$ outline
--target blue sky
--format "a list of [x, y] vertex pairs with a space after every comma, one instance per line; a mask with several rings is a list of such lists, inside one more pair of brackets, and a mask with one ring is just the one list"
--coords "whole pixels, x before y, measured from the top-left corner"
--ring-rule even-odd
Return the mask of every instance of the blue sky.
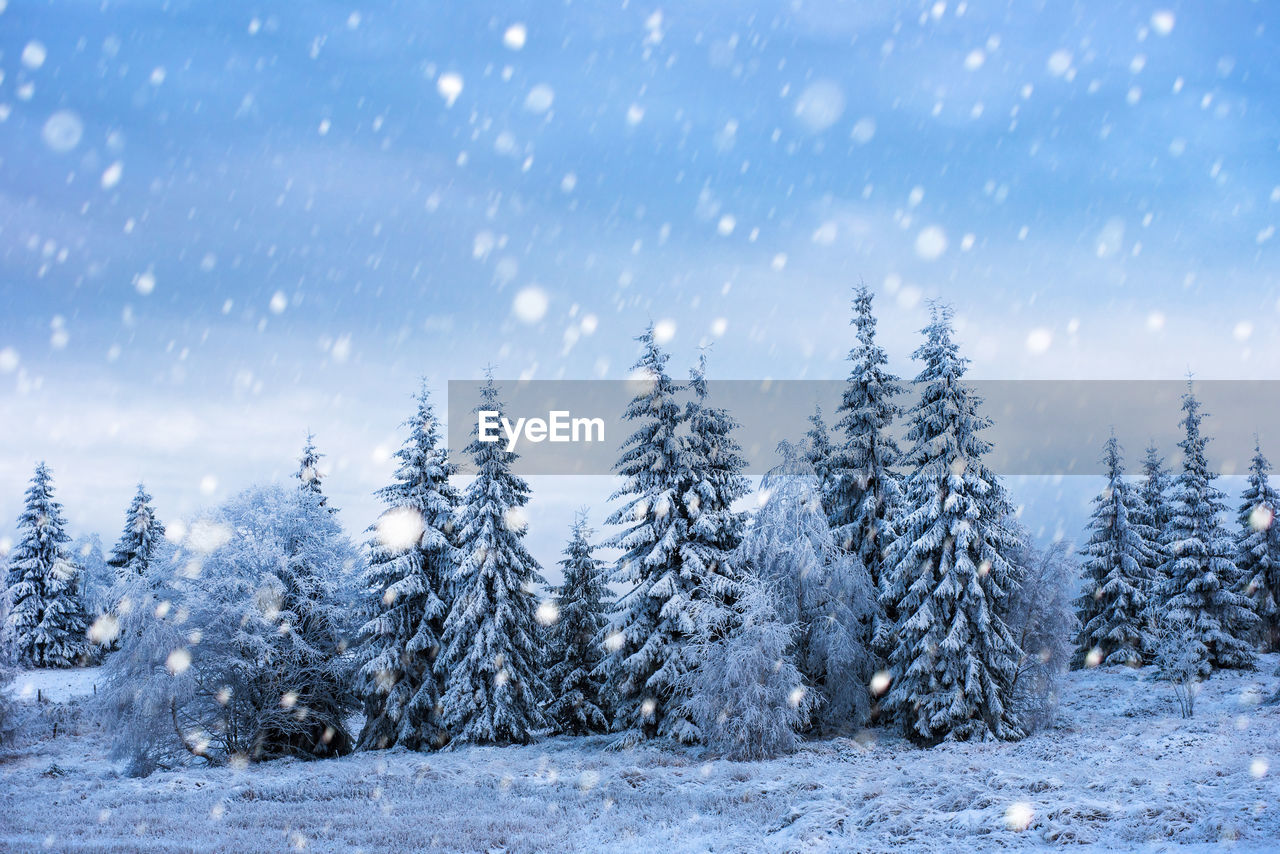
[[[504, 377], [623, 377], [635, 355], [632, 337], [650, 320], [665, 321], [677, 366], [711, 341], [713, 376], [829, 379], [845, 374], [849, 286], [862, 278], [876, 289], [885, 342], [905, 376], [928, 297], [953, 301], [974, 376], [1096, 378], [1275, 378], [1280, 190], [1280, 10], [1268, 2], [1038, 3], [274, 3], [0, 1], [0, 519], [13, 519], [35, 459], [51, 462], [74, 528], [115, 536], [135, 480], [146, 478], [166, 515], [185, 515], [254, 481], [287, 475], [308, 427], [329, 456], [329, 489], [353, 532], [368, 524], [419, 375], [427, 375], [442, 407], [445, 381], [476, 376], [490, 362]], [[539, 484], [531, 534], [540, 558], [551, 560], [576, 505], [597, 502], [608, 486], [555, 479]]]

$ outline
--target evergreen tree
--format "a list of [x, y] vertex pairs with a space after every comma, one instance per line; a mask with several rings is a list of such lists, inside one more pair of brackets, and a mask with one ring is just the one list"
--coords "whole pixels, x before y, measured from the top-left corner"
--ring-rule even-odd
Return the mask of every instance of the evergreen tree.
[[1245, 594], [1251, 598], [1259, 621], [1258, 631], [1265, 652], [1280, 651], [1280, 526], [1275, 523], [1275, 514], [1280, 511], [1280, 495], [1270, 483], [1270, 464], [1263, 454], [1259, 444], [1255, 441], [1255, 451], [1238, 515], [1239, 531], [1236, 542], [1237, 561]]
[[855, 291], [853, 324], [857, 331], [858, 345], [851, 350], [848, 358], [852, 366], [839, 409], [841, 416], [836, 428], [844, 434], [832, 465], [831, 487], [825, 501], [832, 530], [844, 548], [854, 553], [866, 568], [874, 585], [879, 586], [886, 569], [884, 550], [893, 538], [891, 523], [899, 496], [899, 482], [893, 470], [902, 455], [891, 432], [893, 420], [900, 414], [898, 398], [903, 392], [899, 379], [887, 371], [888, 356], [876, 342], [876, 320], [872, 310], [872, 294], [864, 284]]
[[1255, 658], [1245, 638], [1257, 623], [1250, 599], [1236, 591], [1240, 573], [1235, 564], [1235, 545], [1222, 524], [1223, 494], [1212, 485], [1216, 475], [1209, 470], [1205, 450], [1209, 439], [1201, 433], [1203, 415], [1189, 380], [1183, 403], [1185, 437], [1179, 444], [1183, 451], [1183, 468], [1174, 481], [1172, 493], [1173, 516], [1165, 531], [1164, 542], [1168, 557], [1163, 572], [1166, 578], [1162, 605], [1172, 623], [1183, 627], [1205, 650], [1200, 673], [1207, 676], [1212, 668], [1253, 668]]
[[82, 571], [69, 552], [61, 504], [55, 500], [51, 473], [43, 461], [37, 467], [25, 497], [25, 507], [18, 519], [19, 541], [11, 553], [7, 574], [8, 611], [5, 624], [6, 645], [20, 665], [36, 667], [67, 667], [86, 663], [89, 652], [86, 635], [88, 622], [81, 596]]
[[1107, 486], [1094, 501], [1094, 509], [1089, 526], [1090, 538], [1081, 554], [1084, 558], [1084, 583], [1076, 605], [1081, 628], [1077, 641], [1078, 646], [1072, 665], [1076, 668], [1101, 664], [1140, 665], [1154, 653], [1155, 639], [1150, 626], [1145, 623], [1153, 581], [1147, 574], [1156, 532], [1142, 524], [1140, 499], [1125, 480], [1121, 449], [1113, 433], [1104, 446], [1102, 461], [1106, 467]]
[[546, 711], [559, 731], [576, 735], [606, 732], [609, 726], [607, 716], [609, 706], [606, 681], [598, 669], [603, 657], [603, 642], [607, 626], [608, 591], [602, 562], [594, 556], [585, 512], [579, 514], [573, 526], [570, 540], [564, 551], [562, 585], [552, 589], [558, 616], [550, 631], [548, 685], [553, 700]]
[[[543, 582], [537, 563], [524, 547], [523, 537], [527, 529], [522, 510], [529, 498], [529, 485], [510, 470], [517, 457], [498, 441], [482, 441], [476, 427], [466, 451], [472, 455], [478, 473], [467, 488], [459, 516], [461, 561], [454, 588], [456, 595], [444, 624], [443, 642], [445, 653], [440, 668], [447, 681], [443, 704], [445, 723], [455, 743], [530, 743], [535, 732], [548, 724], [540, 704], [547, 690], [536, 668], [544, 656], [535, 617], [536, 601], [530, 587]], [[476, 411], [495, 411], [501, 420], [504, 409], [490, 374]]]
[[327, 506], [327, 497], [323, 494], [321, 481], [322, 477], [319, 466], [319, 462], [325, 455], [318, 452], [314, 443], [314, 434], [308, 432], [302, 455], [299, 460], [299, 469], [295, 476], [299, 479], [299, 488], [312, 493], [317, 496], [321, 506], [326, 506], [331, 512], [335, 509]]
[[830, 433], [823, 418], [821, 406], [817, 405], [813, 414], [809, 415], [810, 429], [806, 432], [803, 457], [817, 480], [816, 485], [819, 496], [825, 499], [832, 487], [832, 467], [836, 463], [837, 449], [832, 442]]
[[124, 529], [107, 562], [116, 572], [117, 578], [123, 581], [132, 577], [146, 574], [163, 542], [165, 528], [150, 504], [152, 497], [146, 492], [143, 484], [139, 482], [137, 491], [127, 511]]
[[928, 339], [913, 355], [925, 364], [915, 381], [921, 397], [909, 412], [911, 449], [904, 461], [911, 471], [905, 483], [905, 507], [887, 556], [890, 568], [881, 598], [887, 612], [897, 615], [889, 648], [890, 685], [884, 705], [912, 740], [929, 745], [945, 739], [1018, 738], [1024, 729], [1010, 702], [1020, 652], [1006, 622], [1012, 594], [1020, 580], [1020, 571], [1007, 557], [1018, 548], [1018, 535], [1007, 525], [1012, 509], [1000, 480], [981, 462], [991, 446], [978, 435], [991, 421], [979, 414], [980, 399], [962, 382], [967, 363], [952, 340], [951, 309], [933, 305], [931, 322], [923, 331]]
[[686, 405], [685, 419], [689, 431], [683, 442], [686, 469], [682, 505], [689, 518], [689, 536], [682, 548], [681, 564], [697, 585], [704, 617], [718, 624], [722, 619], [712, 611], [717, 607], [729, 608], [736, 595], [740, 574], [735, 564], [734, 551], [741, 542], [745, 521], [744, 514], [733, 509], [732, 504], [749, 493], [749, 485], [742, 473], [746, 465], [732, 432], [738, 425], [726, 411], [709, 404], [704, 355], [692, 372], [688, 388], [694, 396]]
[[609, 657], [603, 662], [618, 703], [612, 729], [623, 732], [623, 744], [663, 734], [686, 742], [699, 740], [698, 728], [681, 709], [682, 699], [677, 682], [690, 667], [684, 642], [695, 633], [691, 610], [696, 588], [681, 561], [682, 547], [689, 536], [689, 517], [680, 498], [684, 493], [685, 465], [679, 432], [685, 420], [676, 398], [681, 389], [667, 373], [667, 355], [657, 346], [652, 323], [638, 339], [643, 350], [634, 367], [645, 379], [644, 386], [627, 407], [622, 418], [640, 425], [626, 442], [614, 468], [624, 483], [611, 497], [627, 501], [609, 516], [608, 524], [627, 526], [606, 544], [623, 552], [613, 573], [613, 582], [627, 587], [627, 592], [618, 600], [616, 628], [608, 638]]
[[[1172, 517], [1172, 510], [1169, 499], [1171, 488], [1171, 475], [1153, 440], [1147, 447], [1143, 465], [1143, 477], [1139, 489], [1139, 521], [1156, 534], [1150, 543], [1151, 553], [1143, 564], [1144, 573], [1159, 588], [1166, 580], [1162, 574], [1168, 555], [1164, 552], [1163, 535]], [[1161, 595], [1150, 596], [1152, 611], [1148, 616], [1148, 622], [1159, 624], [1158, 613], [1161, 603]]]
[[778, 619], [795, 627], [794, 642], [789, 650], [807, 685], [820, 699], [812, 723], [829, 731], [845, 731], [863, 725], [870, 715], [870, 698], [867, 689], [874, 670], [874, 658], [869, 651], [871, 618], [875, 610], [875, 596], [866, 572], [855, 556], [836, 545], [818, 495], [817, 478], [798, 450], [786, 442], [778, 446], [783, 461], [768, 472], [761, 483], [761, 494], [767, 497], [754, 518], [739, 549], [739, 560], [747, 577], [763, 582], [774, 597]]
[[671, 737], [686, 743], [697, 741], [701, 734], [685, 708], [680, 679], [693, 666], [685, 643], [695, 635], [694, 604], [707, 590], [684, 562], [685, 546], [690, 536], [689, 512], [684, 499], [689, 478], [680, 434], [684, 417], [677, 399], [680, 388], [666, 372], [667, 355], [656, 344], [652, 325], [638, 338], [643, 350], [634, 367], [645, 379], [642, 389], [626, 407], [623, 418], [640, 424], [626, 442], [614, 469], [625, 481], [612, 498], [626, 500], [606, 521], [626, 528], [605, 544], [623, 551], [611, 580], [628, 588], [617, 604], [616, 630], [607, 638], [610, 652], [603, 665], [618, 702], [612, 727], [623, 734], [622, 744], [631, 744], [648, 737]]
[[442, 679], [436, 667], [449, 600], [447, 593], [459, 560], [453, 529], [458, 497], [448, 478], [456, 472], [439, 438], [437, 421], [424, 383], [418, 395], [416, 412], [405, 424], [410, 434], [395, 456], [398, 462], [393, 482], [376, 493], [387, 509], [373, 527], [367, 549], [365, 622], [359, 634], [357, 691], [363, 696], [366, 720], [357, 742], [362, 749], [377, 749], [399, 745], [415, 750], [439, 748], [449, 740], [441, 718]]

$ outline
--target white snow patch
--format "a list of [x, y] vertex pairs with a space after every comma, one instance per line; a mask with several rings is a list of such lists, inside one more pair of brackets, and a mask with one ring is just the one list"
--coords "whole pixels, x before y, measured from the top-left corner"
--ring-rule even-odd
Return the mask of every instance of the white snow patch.
[[20, 671], [4, 688], [20, 700], [33, 701], [38, 697], [44, 701], [60, 703], [92, 695], [101, 674], [101, 667], [87, 668], [59, 669], [34, 669]]

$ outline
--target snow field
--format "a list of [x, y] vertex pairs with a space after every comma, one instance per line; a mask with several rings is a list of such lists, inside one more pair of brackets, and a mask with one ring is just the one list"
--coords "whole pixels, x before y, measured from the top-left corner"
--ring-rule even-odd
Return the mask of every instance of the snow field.
[[[1021, 742], [949, 743], [924, 751], [883, 730], [869, 730], [858, 738], [808, 742], [792, 756], [766, 762], [730, 763], [695, 749], [607, 749], [611, 737], [555, 738], [527, 747], [472, 747], [438, 753], [368, 752], [322, 762], [279, 761], [239, 768], [184, 768], [138, 780], [125, 777], [106, 759], [107, 736], [84, 715], [72, 732], [0, 753], [0, 850], [245, 852], [301, 849], [338, 852], [411, 851], [929, 851], [1020, 850], [1064, 846], [1069, 850], [1275, 851], [1280, 832], [1280, 706], [1261, 704], [1280, 684], [1277, 655], [1267, 655], [1256, 673], [1218, 673], [1204, 685], [1193, 720], [1180, 719], [1166, 686], [1153, 682], [1153, 669], [1103, 668], [1067, 676], [1058, 724]], [[81, 698], [92, 686], [93, 670], [73, 671]], [[14, 684], [35, 684], [38, 675], [24, 672]]]

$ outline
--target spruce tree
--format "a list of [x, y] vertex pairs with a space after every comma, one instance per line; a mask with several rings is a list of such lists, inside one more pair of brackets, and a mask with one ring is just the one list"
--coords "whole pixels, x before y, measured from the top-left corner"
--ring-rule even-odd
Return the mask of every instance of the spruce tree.
[[680, 431], [685, 422], [677, 397], [681, 390], [666, 372], [667, 355], [657, 346], [652, 325], [638, 338], [643, 350], [634, 367], [642, 379], [641, 388], [624, 412], [624, 419], [639, 424], [625, 443], [614, 469], [625, 481], [612, 498], [626, 500], [606, 521], [626, 528], [605, 544], [623, 551], [611, 579], [627, 589], [617, 604], [616, 630], [606, 640], [610, 653], [604, 664], [618, 704], [612, 728], [624, 734], [621, 743], [630, 744], [649, 737], [671, 737], [686, 743], [699, 740], [701, 733], [684, 706], [681, 678], [694, 665], [685, 646], [695, 633], [694, 601], [701, 595], [700, 581], [683, 562], [690, 526], [688, 509], [683, 499], [688, 478]]
[[299, 488], [312, 493], [317, 497], [320, 504], [332, 512], [333, 508], [328, 507], [327, 498], [323, 493], [321, 481], [322, 477], [319, 466], [319, 462], [325, 455], [318, 452], [314, 443], [314, 434], [308, 432], [302, 455], [299, 460], [299, 469], [295, 476], [299, 479]]
[[1240, 570], [1244, 593], [1251, 598], [1259, 621], [1257, 632], [1266, 652], [1280, 651], [1280, 524], [1276, 523], [1275, 516], [1280, 510], [1280, 495], [1270, 483], [1270, 464], [1255, 440], [1255, 454], [1251, 462], [1247, 483], [1238, 512], [1239, 530], [1236, 541], [1237, 564]]
[[[1171, 475], [1154, 441], [1148, 444], [1143, 464], [1143, 476], [1138, 493], [1139, 521], [1156, 535], [1150, 543], [1151, 555], [1143, 564], [1144, 572], [1158, 588], [1164, 584], [1163, 569], [1168, 557], [1164, 550], [1163, 536], [1172, 516], [1169, 494], [1171, 490]], [[1161, 595], [1151, 597], [1152, 612], [1148, 621], [1158, 625], [1158, 613], [1161, 603]]]
[[37, 467], [25, 496], [25, 508], [18, 518], [19, 539], [11, 554], [7, 571], [7, 593], [8, 611], [5, 622], [5, 644], [19, 664], [32, 667], [68, 667], [86, 663], [89, 652], [87, 637], [88, 622], [81, 596], [82, 571], [69, 552], [62, 507], [55, 499], [51, 473], [42, 461]]
[[898, 400], [903, 391], [899, 379], [887, 370], [888, 356], [876, 342], [876, 321], [872, 308], [872, 294], [864, 284], [855, 290], [853, 323], [859, 343], [848, 354], [852, 367], [839, 408], [840, 418], [836, 426], [844, 435], [832, 465], [831, 486], [825, 499], [831, 527], [839, 543], [856, 555], [869, 572], [873, 585], [879, 586], [886, 567], [883, 551], [892, 539], [892, 522], [899, 497], [899, 481], [893, 470], [902, 455], [891, 432], [893, 420], [901, 413]]
[[1012, 594], [1020, 580], [1020, 571], [1008, 558], [1018, 547], [1018, 535], [1007, 523], [1013, 511], [1002, 484], [981, 461], [991, 447], [979, 435], [991, 422], [979, 413], [980, 399], [963, 381], [967, 363], [952, 340], [951, 310], [934, 304], [931, 322], [923, 331], [928, 339], [913, 355], [925, 364], [915, 383], [921, 397], [908, 413], [911, 448], [904, 461], [910, 472], [905, 483], [905, 505], [887, 556], [890, 568], [881, 592], [886, 611], [897, 615], [889, 648], [890, 685], [883, 705], [913, 741], [929, 745], [947, 739], [1018, 738], [1024, 731], [1010, 701], [1020, 653], [1006, 622]]
[[717, 624], [730, 615], [728, 610], [717, 614], [716, 609], [729, 609], [737, 595], [737, 586], [741, 579], [734, 553], [741, 541], [745, 522], [744, 514], [733, 509], [734, 502], [749, 493], [749, 485], [742, 473], [746, 465], [732, 432], [738, 425], [725, 410], [710, 405], [703, 356], [691, 374], [688, 388], [694, 397], [686, 403], [685, 419], [689, 431], [682, 441], [686, 468], [682, 505], [689, 518], [689, 536], [682, 548], [682, 566], [695, 583], [703, 618]]
[[1172, 495], [1173, 514], [1164, 536], [1166, 555], [1163, 608], [1172, 622], [1182, 626], [1206, 651], [1200, 666], [1201, 676], [1216, 668], [1253, 668], [1255, 658], [1246, 639], [1257, 620], [1250, 600], [1236, 590], [1240, 574], [1235, 562], [1235, 545], [1222, 523], [1223, 494], [1212, 485], [1216, 475], [1209, 470], [1205, 452], [1209, 439], [1201, 433], [1203, 416], [1189, 380], [1183, 403], [1185, 437], [1179, 444], [1183, 452], [1183, 468], [1174, 481]]
[[[476, 476], [468, 486], [458, 515], [461, 560], [454, 588], [455, 596], [444, 625], [443, 643], [445, 652], [439, 668], [447, 681], [443, 704], [446, 725], [455, 743], [530, 743], [536, 731], [548, 725], [540, 703], [547, 691], [537, 668], [544, 656], [535, 615], [537, 604], [531, 586], [543, 583], [538, 565], [522, 543], [527, 527], [522, 515], [531, 491], [525, 481], [510, 470], [517, 457], [499, 441], [482, 441], [475, 427], [468, 448], [476, 467]], [[503, 417], [503, 407], [490, 374], [476, 411], [492, 411]]]
[[136, 493], [127, 511], [124, 529], [107, 562], [115, 570], [119, 580], [124, 581], [146, 574], [163, 542], [165, 528], [150, 503], [152, 498], [146, 491], [143, 484], [139, 483]]
[[410, 435], [395, 455], [398, 463], [393, 482], [376, 493], [387, 509], [371, 529], [365, 585], [367, 591], [366, 620], [359, 634], [358, 660], [360, 665], [357, 688], [363, 697], [366, 721], [357, 743], [365, 750], [400, 745], [415, 750], [439, 748], [449, 740], [441, 718], [442, 679], [435, 670], [449, 601], [447, 594], [459, 559], [454, 540], [453, 526], [458, 497], [449, 480], [455, 469], [439, 437], [437, 421], [424, 383], [417, 397], [416, 413], [405, 423]]
[[1140, 499], [1125, 480], [1121, 449], [1113, 433], [1104, 446], [1102, 461], [1106, 467], [1107, 485], [1096, 499], [1089, 527], [1090, 539], [1082, 551], [1084, 583], [1076, 604], [1080, 627], [1073, 667], [1119, 664], [1139, 666], [1153, 654], [1156, 639], [1146, 620], [1154, 580], [1147, 575], [1156, 533], [1142, 523]]
[[599, 666], [602, 659], [610, 594], [607, 587], [603, 563], [593, 555], [586, 515], [584, 511], [576, 518], [562, 561], [563, 583], [552, 589], [558, 617], [550, 630], [549, 663], [546, 682], [553, 698], [546, 712], [559, 731], [575, 735], [606, 732], [609, 728], [607, 685]]
[[831, 439], [831, 435], [823, 418], [821, 406], [817, 405], [814, 412], [808, 419], [811, 426], [804, 436], [803, 457], [816, 479], [816, 486], [819, 496], [825, 498], [831, 490], [832, 482], [832, 468], [837, 460], [837, 449]]

